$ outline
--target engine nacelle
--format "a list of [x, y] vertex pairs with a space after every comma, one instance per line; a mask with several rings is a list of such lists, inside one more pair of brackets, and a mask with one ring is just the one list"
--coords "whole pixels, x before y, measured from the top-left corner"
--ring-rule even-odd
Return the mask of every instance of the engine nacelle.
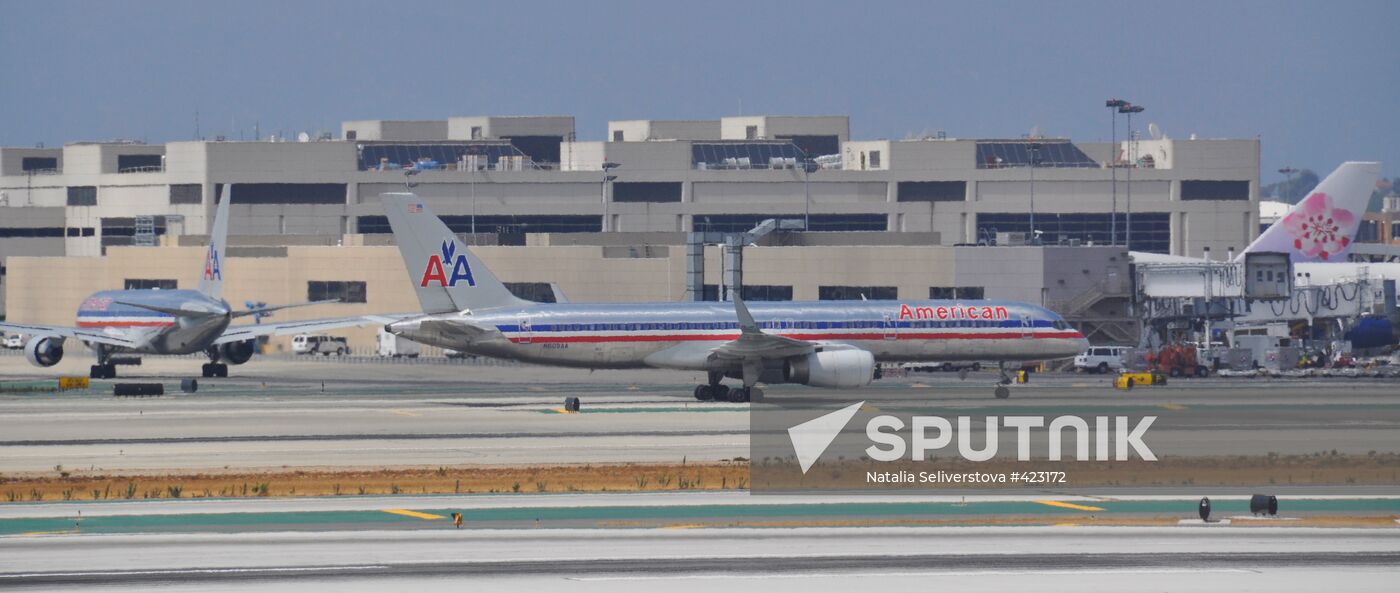
[[226, 343], [219, 346], [221, 359], [235, 365], [240, 365], [249, 361], [255, 352], [256, 348], [256, 344], [255, 340], [246, 340], [244, 341]]
[[51, 367], [60, 362], [64, 354], [63, 346], [66, 339], [59, 337], [46, 336], [31, 338], [25, 346], [26, 357], [31, 364], [41, 367]]
[[804, 357], [790, 359], [784, 363], [784, 379], [789, 382], [828, 388], [854, 388], [866, 385], [872, 381], [875, 367], [875, 361], [872, 353], [864, 350], [851, 349], [844, 350], [817, 352]]

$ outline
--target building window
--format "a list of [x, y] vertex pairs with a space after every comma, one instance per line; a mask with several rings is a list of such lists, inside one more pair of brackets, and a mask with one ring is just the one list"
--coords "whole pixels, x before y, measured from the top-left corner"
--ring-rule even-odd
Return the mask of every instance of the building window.
[[97, 189], [95, 186], [69, 186], [67, 189], [67, 206], [96, 206]]
[[[793, 289], [791, 285], [744, 285], [741, 290], [741, 296], [746, 301], [791, 301]], [[716, 284], [705, 284], [703, 288], [702, 301], [719, 301], [719, 290]]]
[[[752, 214], [730, 215], [707, 215], [695, 214], [693, 218], [693, 230], [697, 232], [747, 232], [766, 219], [803, 219], [803, 214]], [[854, 214], [811, 214], [810, 219], [810, 231], [887, 231], [888, 217], [883, 214]]]
[[749, 140], [753, 140], [758, 139], [758, 126], [754, 125], [749, 125], [751, 126], [746, 126], [745, 133], [745, 138]]
[[357, 130], [348, 130], [345, 134], [345, 140], [357, 140]]
[[869, 151], [869, 167], [872, 169], [879, 169], [881, 166], [881, 152], [877, 150], [872, 150], [874, 151]]
[[483, 128], [480, 126], [472, 126], [470, 130], [470, 139], [476, 140], [483, 139]]
[[362, 281], [308, 281], [308, 301], [318, 301], [336, 299], [343, 303], [366, 303], [366, 283]]
[[[1041, 239], [1043, 244], [1069, 244], [1076, 240], [1084, 244], [1091, 242], [1098, 244], [1108, 244], [1112, 234], [1112, 219], [1110, 213], [1036, 213], [1036, 230], [1042, 232]], [[1159, 253], [1169, 253], [1171, 224], [1169, 214], [1158, 212], [1133, 212], [1130, 250]], [[1020, 213], [982, 213], [976, 215], [977, 243], [995, 244], [998, 233], [1017, 233], [1026, 234], [1030, 232], [1029, 215]], [[1118, 213], [1117, 218], [1118, 241], [1122, 241], [1126, 237], [1127, 217], [1125, 213]]]
[[167, 290], [177, 290], [177, 281], [174, 279], [131, 279], [129, 278], [124, 280], [124, 289], [129, 290], [146, 290], [150, 289]]
[[1400, 221], [1395, 221], [1390, 224], [1390, 235], [1391, 239], [1400, 239]]
[[897, 182], [897, 200], [901, 202], [911, 202], [926, 201], [930, 202], [949, 201], [964, 201], [966, 197], [966, 181], [910, 181], [910, 182]]
[[21, 170], [27, 172], [56, 172], [58, 169], [58, 159], [55, 157], [23, 157], [21, 161]]
[[[477, 215], [475, 219], [475, 229], [477, 233], [494, 233], [502, 235], [518, 235], [523, 246], [523, 233], [542, 233], [601, 232], [602, 216], [578, 215]], [[381, 215], [359, 216], [356, 221], [358, 232], [362, 234], [387, 234], [392, 233], [386, 217]], [[445, 215], [440, 217], [454, 233], [465, 234], [473, 231], [472, 217], [468, 215]], [[501, 244], [507, 244], [503, 236]]]
[[346, 204], [346, 184], [323, 183], [238, 183], [232, 187], [232, 195], [242, 204]]
[[1370, 243], [1374, 243], [1379, 241], [1380, 236], [1379, 225], [1378, 221], [1372, 220], [1363, 220], [1359, 226], [1356, 238], [1357, 242]]
[[549, 283], [541, 282], [507, 282], [503, 284], [515, 296], [522, 299], [534, 302], [543, 303], [552, 303], [556, 302], [555, 296], [552, 288]]
[[929, 298], [937, 300], [975, 300], [984, 299], [985, 287], [929, 287]]
[[682, 182], [614, 182], [612, 186], [612, 201], [617, 202], [681, 202]]
[[819, 300], [893, 300], [898, 298], [896, 287], [884, 286], [819, 286]]
[[1185, 180], [1181, 182], [1181, 200], [1249, 200], [1249, 181], [1219, 181]]
[[613, 130], [613, 136], [612, 140], [615, 142], [624, 142], [624, 130]]
[[202, 185], [198, 184], [173, 184], [169, 186], [170, 204], [174, 205], [181, 204], [202, 204]]
[[157, 172], [163, 170], [163, 156], [158, 154], [149, 155], [135, 154], [117, 156], [117, 173], [146, 172]]

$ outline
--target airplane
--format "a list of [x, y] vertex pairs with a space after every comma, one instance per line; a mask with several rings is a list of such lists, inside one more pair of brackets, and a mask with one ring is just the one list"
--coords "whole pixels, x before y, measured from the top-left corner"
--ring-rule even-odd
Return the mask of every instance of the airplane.
[[[743, 402], [763, 397], [756, 383], [792, 383], [829, 388], [858, 388], [871, 382], [877, 363], [927, 360], [1028, 361], [1071, 357], [1083, 351], [1089, 342], [1056, 313], [1032, 304], [994, 300], [909, 300], [746, 302], [736, 296], [733, 302], [535, 303], [516, 298], [497, 278], [413, 193], [391, 193], [382, 195], [385, 210], [424, 314], [405, 318], [384, 318], [386, 331], [418, 342], [473, 354], [546, 365], [594, 369], [655, 368], [707, 372], [708, 381], [693, 390], [696, 400]], [[1005, 368], [995, 395], [1009, 398]], [[742, 380], [740, 387], [724, 387], [725, 377]], [[566, 409], [577, 410], [579, 399], [572, 397], [565, 401]]]
[[24, 347], [28, 362], [39, 367], [51, 367], [63, 358], [65, 340], [74, 339], [86, 345], [96, 353], [97, 363], [90, 368], [90, 378], [116, 378], [114, 355], [125, 353], [164, 355], [178, 355], [205, 352], [211, 361], [202, 367], [203, 377], [228, 377], [227, 362], [238, 365], [248, 362], [254, 353], [256, 338], [269, 335], [282, 335], [363, 325], [369, 321], [363, 317], [347, 317], [267, 324], [231, 325], [231, 320], [250, 316], [258, 318], [279, 310], [337, 302], [333, 300], [317, 301], [235, 311], [221, 297], [230, 197], [226, 186], [216, 211], [213, 227], [197, 290], [163, 290], [155, 289], [109, 290], [93, 293], [78, 307], [76, 327], [0, 322], [0, 330], [22, 333], [30, 336]]

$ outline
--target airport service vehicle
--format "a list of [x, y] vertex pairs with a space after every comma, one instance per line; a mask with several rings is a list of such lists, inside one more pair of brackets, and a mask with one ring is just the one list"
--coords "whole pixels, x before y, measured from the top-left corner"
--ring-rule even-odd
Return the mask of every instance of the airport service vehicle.
[[3, 345], [6, 349], [21, 349], [24, 345], [24, 337], [20, 334], [17, 333], [5, 335]]
[[324, 301], [301, 303], [236, 311], [221, 297], [230, 194], [227, 185], [217, 208], [197, 290], [111, 290], [94, 293], [82, 302], [77, 312], [77, 326], [71, 327], [5, 322], [0, 322], [0, 329], [22, 332], [31, 336], [24, 346], [27, 359], [38, 367], [50, 367], [61, 361], [67, 339], [77, 340], [94, 351], [97, 359], [90, 372], [90, 378], [115, 378], [117, 362], [129, 362], [129, 357], [115, 356], [123, 354], [181, 355], [204, 352], [210, 360], [203, 367], [203, 377], [228, 376], [227, 362], [236, 365], [246, 363], [256, 350], [256, 338], [269, 335], [287, 335], [314, 329], [327, 329], [367, 324], [366, 317], [347, 317], [278, 323], [231, 325], [232, 320], [247, 316], [262, 316], [277, 310], [334, 302]]
[[[424, 314], [407, 318], [385, 318], [386, 331], [424, 343], [478, 355], [550, 365], [596, 369], [623, 368], [658, 368], [707, 372], [708, 381], [693, 390], [697, 400], [747, 401], [762, 394], [754, 386], [758, 383], [791, 383], [830, 388], [858, 388], [871, 382], [878, 362], [955, 361], [1023, 361], [1072, 357], [1088, 346], [1084, 336], [1053, 312], [1031, 304], [992, 300], [889, 300], [881, 301], [745, 302], [533, 303], [515, 297], [481, 261], [413, 193], [384, 194], [384, 208]], [[729, 389], [721, 384], [725, 377], [742, 380], [742, 386]], [[996, 388], [997, 397], [1010, 396], [1004, 384]]]
[[1129, 348], [1116, 346], [1099, 346], [1090, 348], [1074, 358], [1073, 364], [1076, 369], [1080, 371], [1102, 374], [1112, 371], [1118, 371], [1124, 368], [1123, 356]]
[[382, 357], [398, 358], [402, 357], [417, 358], [420, 353], [420, 346], [417, 342], [386, 332], [381, 327], [376, 336], [376, 355]]
[[1115, 378], [1114, 386], [1118, 389], [1125, 390], [1130, 390], [1140, 386], [1144, 386], [1163, 385], [1167, 384], [1167, 377], [1161, 373], [1157, 372], [1124, 372]]
[[325, 335], [313, 335], [304, 334], [295, 336], [292, 341], [292, 352], [297, 355], [346, 355], [349, 351], [347, 338]]

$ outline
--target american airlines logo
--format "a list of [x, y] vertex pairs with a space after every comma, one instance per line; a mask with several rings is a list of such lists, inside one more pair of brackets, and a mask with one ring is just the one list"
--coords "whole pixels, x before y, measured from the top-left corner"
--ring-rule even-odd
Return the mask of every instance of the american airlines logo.
[[957, 320], [968, 319], [1005, 320], [1010, 318], [1008, 309], [1003, 306], [919, 306], [911, 307], [906, 304], [900, 304], [899, 319], [906, 319], [929, 320], [933, 319], [944, 320]]
[[428, 287], [432, 281], [443, 287], [455, 287], [459, 281], [465, 280], [468, 286], [475, 286], [471, 268], [464, 253], [456, 253], [456, 243], [450, 239], [443, 241], [441, 248], [441, 255], [435, 254], [429, 257], [424, 272], [420, 281], [420, 287]]
[[[951, 419], [940, 416], [914, 416], [907, 421], [892, 415], [876, 415], [866, 422], [864, 436], [871, 444], [863, 450], [865, 456], [877, 462], [924, 461], [934, 452], [949, 450], [968, 461], [989, 461], [998, 455], [1001, 429], [1013, 429], [1016, 433], [1016, 461], [1032, 461], [1032, 440], [1038, 440], [1036, 433], [1042, 429], [1047, 448], [1044, 459], [1057, 462], [1069, 456], [1078, 461], [1127, 461], [1133, 453], [1145, 461], [1156, 461], [1157, 457], [1143, 439], [1157, 416], [1146, 416], [1134, 423], [1126, 416], [1111, 417], [1101, 416], [1089, 420], [1076, 416], [1059, 416], [1048, 420], [1041, 416], [989, 416], [976, 418], [984, 424], [982, 439], [974, 439], [974, 417], [962, 416]], [[866, 403], [861, 401], [789, 428], [788, 434], [803, 475], [811, 469]], [[1065, 437], [1072, 432], [1072, 440]]]
[[204, 269], [204, 280], [222, 280], [217, 245], [211, 242], [207, 251]]

